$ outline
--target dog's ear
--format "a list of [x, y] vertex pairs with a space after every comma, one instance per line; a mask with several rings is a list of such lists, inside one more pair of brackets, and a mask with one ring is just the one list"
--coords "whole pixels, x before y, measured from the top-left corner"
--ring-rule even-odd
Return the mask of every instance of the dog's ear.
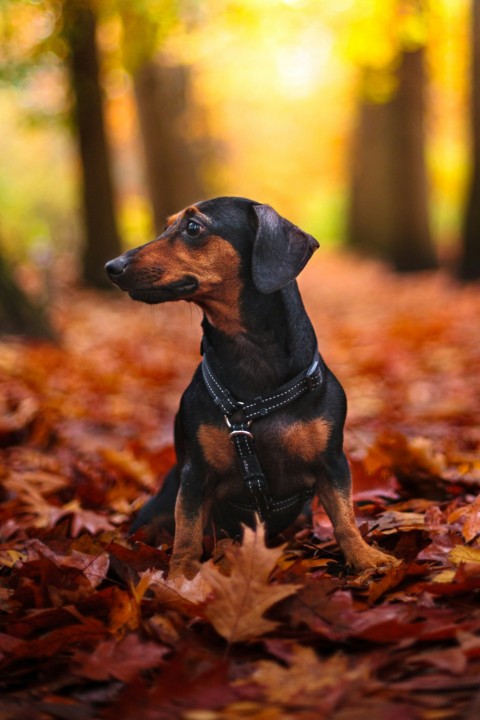
[[319, 247], [319, 243], [311, 236], [281, 216], [270, 206], [261, 204], [252, 206], [258, 222], [256, 236], [254, 242], [252, 260], [252, 276], [255, 287], [264, 294], [271, 294], [293, 281], [303, 268], [315, 250]]

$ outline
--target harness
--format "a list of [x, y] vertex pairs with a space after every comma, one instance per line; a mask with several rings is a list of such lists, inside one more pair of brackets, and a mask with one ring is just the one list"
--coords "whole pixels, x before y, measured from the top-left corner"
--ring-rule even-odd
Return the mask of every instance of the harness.
[[289, 497], [277, 500], [272, 498], [266, 477], [263, 472], [255, 450], [255, 440], [251, 427], [254, 420], [264, 417], [289, 404], [306, 393], [320, 386], [323, 381], [318, 350], [315, 351], [313, 362], [303, 371], [269, 395], [256, 397], [253, 401], [243, 402], [234, 397], [213, 372], [207, 358], [209, 352], [204, 338], [202, 342], [203, 358], [201, 368], [205, 385], [214, 403], [222, 413], [226, 424], [230, 431], [229, 436], [234, 445], [244, 484], [251, 501], [244, 504], [226, 501], [240, 510], [258, 513], [260, 520], [265, 521], [274, 514], [285, 512], [302, 505], [313, 496], [313, 489], [303, 490]]

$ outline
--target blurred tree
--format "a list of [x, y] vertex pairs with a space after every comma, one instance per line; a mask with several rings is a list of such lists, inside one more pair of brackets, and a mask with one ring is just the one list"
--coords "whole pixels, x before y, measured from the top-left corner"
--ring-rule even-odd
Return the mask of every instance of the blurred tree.
[[[405, 272], [428, 269], [436, 266], [436, 258], [429, 227], [425, 157], [424, 108], [425, 81], [424, 60], [424, 48], [418, 41], [410, 42], [408, 37], [400, 39], [398, 52], [388, 68], [365, 67], [363, 71], [360, 104], [353, 153], [350, 196], [348, 239], [352, 246], [390, 261], [396, 270]], [[408, 2], [399, 0], [397, 9], [403, 12], [418, 13], [424, 8], [421, 0]]]
[[460, 268], [460, 275], [463, 280], [480, 280], [480, 0], [472, 0], [471, 47], [471, 94], [470, 108], [472, 140], [472, 165], [463, 232], [463, 250]]
[[23, 292], [15, 281], [12, 271], [2, 255], [0, 253], [0, 334], [23, 335], [29, 337], [41, 339], [52, 339], [54, 334], [42, 307], [33, 303]]
[[119, 0], [120, 12], [126, 29], [124, 51], [126, 65], [132, 75], [143, 143], [147, 181], [157, 231], [163, 230], [166, 217], [187, 205], [203, 197], [205, 189], [202, 177], [202, 156], [198, 144], [193, 139], [191, 84], [191, 69], [188, 65], [173, 61], [160, 51], [165, 39], [180, 23], [181, 2], [177, 0], [140, 0], [135, 3]]
[[96, 18], [91, 0], [63, 0], [63, 35], [69, 50], [68, 63], [74, 100], [73, 119], [78, 135], [78, 144], [82, 171], [83, 189], [83, 208], [85, 231], [85, 244], [83, 256], [83, 278], [87, 283], [97, 287], [111, 287], [103, 268], [106, 261], [120, 254], [121, 250], [115, 215], [114, 199], [104, 118], [102, 92], [99, 79], [99, 63], [95, 38], [96, 30]]
[[204, 187], [201, 176], [201, 161], [199, 152], [189, 137], [187, 121], [189, 106], [190, 69], [185, 65], [170, 65], [162, 61], [162, 57], [158, 56], [139, 67], [134, 74], [135, 91], [142, 134], [149, 191], [154, 213], [155, 224], [157, 231], [163, 230], [166, 217], [193, 202], [202, 199], [204, 195]]

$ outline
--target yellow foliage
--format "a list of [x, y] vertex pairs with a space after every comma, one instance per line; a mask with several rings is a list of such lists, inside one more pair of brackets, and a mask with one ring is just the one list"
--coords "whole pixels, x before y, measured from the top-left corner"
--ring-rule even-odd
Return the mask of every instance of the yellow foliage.
[[480, 563], [480, 548], [476, 548], [474, 547], [457, 545], [450, 552], [448, 556], [453, 563], [457, 565], [461, 563], [465, 563], [469, 562]]
[[[206, 153], [209, 194], [242, 194], [272, 204], [295, 221], [316, 233], [321, 228], [320, 241], [340, 238], [348, 178], [350, 145], [359, 90], [372, 102], [385, 102], [396, 92], [396, 61], [400, 52], [426, 46], [429, 82], [428, 99], [428, 156], [436, 230], [442, 237], [453, 234], [463, 201], [467, 159], [465, 111], [467, 99], [469, 8], [468, 0], [358, 0], [206, 0], [201, 3], [186, 3], [176, 0], [97, 0], [99, 45], [109, 133], [114, 152], [121, 221], [127, 240], [151, 231], [151, 216], [147, 207], [131, 74], [159, 51], [172, 62], [191, 65], [193, 104], [189, 111], [189, 127], [197, 130], [200, 143], [206, 125], [216, 153]], [[9, 0], [0, 10], [1, 62], [27, 63], [29, 80], [14, 91], [0, 89], [0, 104], [14, 108], [15, 120], [0, 139], [0, 152], [9, 183], [0, 189], [0, 214], [8, 220], [3, 233], [10, 245], [31, 243], [40, 235], [53, 244], [60, 232], [70, 248], [71, 232], [65, 232], [65, 218], [72, 215], [72, 191], [78, 170], [73, 152], [57, 151], [62, 132], [44, 126], [28, 157], [28, 181], [25, 176], [21, 154], [8, 149], [31, 145], [31, 131], [22, 123], [29, 113], [62, 113], [71, 102], [65, 69], [66, 47], [58, 31], [61, 25], [59, 5], [52, 0], [43, 3]], [[58, 199], [38, 180], [45, 176], [45, 157], [60, 180], [51, 184], [64, 190]], [[28, 204], [17, 199], [29, 195]]]

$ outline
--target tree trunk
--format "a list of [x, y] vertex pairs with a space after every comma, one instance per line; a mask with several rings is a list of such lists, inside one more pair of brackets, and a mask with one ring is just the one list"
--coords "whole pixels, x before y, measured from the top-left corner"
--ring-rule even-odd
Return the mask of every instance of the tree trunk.
[[349, 241], [352, 246], [390, 261], [396, 270], [405, 272], [436, 268], [436, 259], [429, 227], [427, 188], [424, 142], [424, 87], [423, 48], [401, 54], [397, 77], [398, 86], [394, 96], [385, 103], [375, 103], [366, 99], [362, 101], [354, 149], [349, 220]]
[[367, 254], [390, 259], [392, 225], [395, 210], [394, 205], [393, 159], [389, 140], [393, 135], [391, 103], [374, 103], [362, 98], [359, 112], [352, 156], [348, 237], [349, 244]]
[[0, 254], [0, 334], [21, 335], [38, 339], [54, 339], [54, 333], [41, 307], [34, 305], [30, 300], [20, 289], [14, 280], [13, 275], [4, 259]]
[[71, 82], [75, 100], [73, 117], [78, 136], [83, 185], [83, 209], [85, 232], [85, 244], [83, 258], [83, 277], [86, 282], [97, 287], [110, 287], [103, 268], [106, 261], [120, 254], [121, 250], [115, 215], [113, 191], [103, 110], [103, 100], [99, 77], [99, 64], [95, 39], [96, 19], [89, 0], [64, 0], [63, 6], [64, 18], [64, 35], [69, 48], [69, 63]]
[[191, 132], [189, 128], [189, 69], [185, 66], [172, 66], [166, 64], [159, 58], [155, 60], [146, 60], [134, 73], [134, 82], [140, 125], [144, 148], [147, 178], [157, 231], [163, 230], [166, 217], [188, 205], [203, 198], [204, 188], [201, 177], [201, 159], [199, 149], [191, 139]]
[[467, 280], [480, 280], [480, 0], [472, 0], [471, 61], [471, 100], [470, 105], [472, 141], [472, 166], [464, 224], [463, 235], [463, 251], [459, 270], [461, 278]]

